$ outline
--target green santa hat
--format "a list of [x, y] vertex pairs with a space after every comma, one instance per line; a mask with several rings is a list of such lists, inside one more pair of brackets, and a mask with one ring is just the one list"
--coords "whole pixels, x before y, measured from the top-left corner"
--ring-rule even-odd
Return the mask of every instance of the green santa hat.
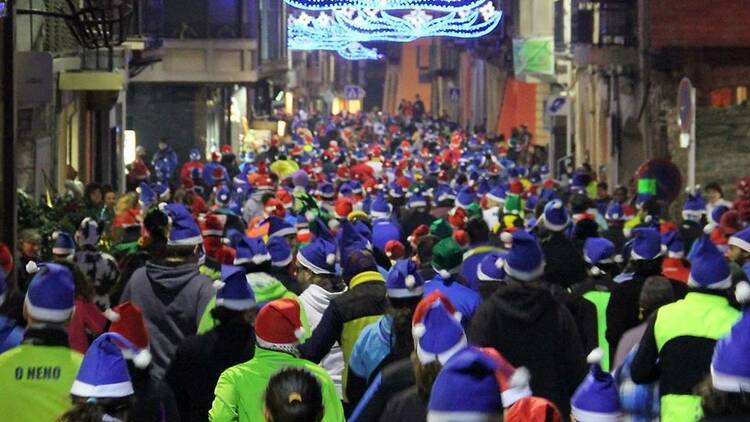
[[504, 211], [503, 209], [504, 214], [520, 215], [522, 210], [521, 197], [516, 194], [508, 194], [505, 201], [504, 206]]
[[431, 224], [430, 229], [430, 234], [437, 237], [441, 239], [451, 238], [453, 234], [453, 228], [447, 220], [441, 218], [436, 220]]
[[443, 239], [435, 245], [433, 249], [432, 264], [435, 271], [444, 279], [448, 279], [452, 276], [460, 272], [463, 259], [463, 251], [461, 247], [451, 236]]

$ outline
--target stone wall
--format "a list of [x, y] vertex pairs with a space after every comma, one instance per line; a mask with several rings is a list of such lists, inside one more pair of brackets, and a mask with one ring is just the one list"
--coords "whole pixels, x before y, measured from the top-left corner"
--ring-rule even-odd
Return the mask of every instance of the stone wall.
[[[721, 184], [728, 199], [732, 199], [734, 192], [734, 184], [740, 178], [750, 174], [750, 106], [738, 106], [723, 109], [712, 108], [698, 109], [697, 114], [696, 136], [697, 140], [696, 161], [696, 182], [704, 186], [710, 182], [715, 181]], [[669, 137], [674, 141], [670, 141], [673, 160], [681, 169], [687, 175], [687, 151], [677, 147], [678, 131], [669, 131], [676, 134]]]

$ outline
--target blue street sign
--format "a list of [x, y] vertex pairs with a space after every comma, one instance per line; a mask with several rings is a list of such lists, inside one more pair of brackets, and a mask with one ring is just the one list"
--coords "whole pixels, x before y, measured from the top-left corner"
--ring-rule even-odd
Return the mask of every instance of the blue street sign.
[[458, 88], [450, 88], [449, 93], [449, 97], [452, 102], [458, 102], [458, 101], [460, 97], [460, 89]]
[[359, 100], [364, 98], [365, 92], [363, 88], [357, 85], [347, 85], [344, 90], [345, 92], [345, 96], [347, 100]]

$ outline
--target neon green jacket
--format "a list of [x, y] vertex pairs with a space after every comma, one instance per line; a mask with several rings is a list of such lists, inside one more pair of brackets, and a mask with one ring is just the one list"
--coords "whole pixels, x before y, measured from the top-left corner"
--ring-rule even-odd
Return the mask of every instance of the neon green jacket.
[[70, 390], [81, 363], [83, 356], [78, 352], [62, 346], [44, 346], [23, 344], [0, 354], [0, 420], [7, 422], [20, 422], [24, 421], [45, 422], [55, 421], [71, 407]]
[[[264, 273], [251, 273], [246, 276], [255, 296], [256, 303], [260, 304], [283, 298], [292, 298], [300, 304], [300, 317], [302, 325], [305, 330], [305, 336], [301, 341], [303, 342], [310, 336], [311, 332], [308, 319], [304, 308], [297, 295], [287, 289], [281, 282], [269, 275]], [[216, 302], [214, 296], [208, 304], [201, 318], [198, 328], [198, 334], [203, 334], [209, 331], [215, 327], [216, 323], [211, 315], [211, 310], [215, 308]]]
[[323, 422], [337, 422], [344, 421], [344, 414], [342, 405], [333, 382], [327, 372], [317, 365], [309, 361], [295, 357], [286, 353], [268, 350], [256, 347], [253, 359], [225, 370], [221, 375], [215, 389], [215, 397], [209, 415], [209, 420], [213, 422], [226, 422], [230, 421], [251, 422], [257, 422], [264, 421], [264, 395], [270, 377], [283, 368], [290, 367], [297, 367], [305, 369], [317, 377], [321, 387], [325, 412]]

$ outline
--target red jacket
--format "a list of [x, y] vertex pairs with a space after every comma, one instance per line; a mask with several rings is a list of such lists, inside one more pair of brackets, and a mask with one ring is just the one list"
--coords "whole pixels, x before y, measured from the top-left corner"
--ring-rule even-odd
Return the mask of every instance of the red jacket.
[[183, 184], [187, 184], [186, 181], [190, 181], [192, 185], [192, 173], [193, 169], [198, 169], [201, 176], [203, 173], [204, 163], [199, 161], [189, 161], [182, 166], [180, 173], [180, 179]]
[[83, 297], [79, 296], [75, 298], [75, 309], [72, 318], [68, 327], [69, 342], [70, 348], [84, 354], [90, 345], [89, 339], [93, 339], [103, 333], [107, 323], [107, 320], [94, 303]]

